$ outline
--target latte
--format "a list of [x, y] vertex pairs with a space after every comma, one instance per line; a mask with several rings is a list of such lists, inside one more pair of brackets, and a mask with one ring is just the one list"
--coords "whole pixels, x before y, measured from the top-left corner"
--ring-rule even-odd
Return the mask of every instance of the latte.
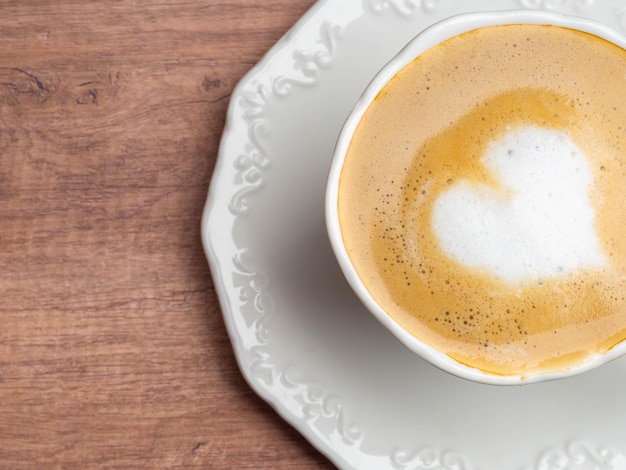
[[425, 52], [406, 66], [382, 89], [359, 123], [343, 163], [338, 192], [338, 211], [343, 241], [351, 261], [367, 290], [381, 307], [412, 335], [466, 365], [497, 375], [529, 375], [572, 368], [626, 339], [626, 208], [622, 189], [626, 178], [626, 51], [593, 35], [561, 27], [534, 25], [490, 26], [457, 36]]

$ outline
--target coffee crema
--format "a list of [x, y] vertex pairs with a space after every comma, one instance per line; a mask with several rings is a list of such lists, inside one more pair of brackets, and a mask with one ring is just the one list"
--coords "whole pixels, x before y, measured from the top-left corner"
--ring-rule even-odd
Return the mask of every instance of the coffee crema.
[[530, 376], [539, 373], [570, 369], [608, 350], [626, 338], [626, 206], [621, 188], [626, 180], [626, 50], [593, 35], [561, 27], [537, 25], [508, 25], [482, 28], [457, 36], [423, 53], [404, 68], [383, 88], [360, 121], [346, 155], [339, 183], [338, 210], [343, 239], [349, 258], [370, 294], [392, 318], [417, 338], [464, 364], [493, 374]]

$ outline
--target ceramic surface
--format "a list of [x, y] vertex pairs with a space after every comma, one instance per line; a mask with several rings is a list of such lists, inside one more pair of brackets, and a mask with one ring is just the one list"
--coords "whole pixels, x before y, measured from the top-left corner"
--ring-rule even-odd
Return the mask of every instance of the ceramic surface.
[[621, 359], [574, 378], [520, 387], [497, 387], [465, 381], [441, 371], [412, 354], [369, 314], [348, 286], [332, 254], [324, 223], [324, 190], [333, 148], [343, 121], [375, 72], [420, 31], [432, 23], [458, 13], [491, 9], [541, 8], [589, 17], [626, 31], [626, 2], [622, 0], [323, 0], [316, 4], [243, 80], [234, 92], [203, 220], [202, 237], [237, 360], [251, 387], [340, 468], [365, 470], [478, 469], [487, 470], [626, 469], [626, 361]]

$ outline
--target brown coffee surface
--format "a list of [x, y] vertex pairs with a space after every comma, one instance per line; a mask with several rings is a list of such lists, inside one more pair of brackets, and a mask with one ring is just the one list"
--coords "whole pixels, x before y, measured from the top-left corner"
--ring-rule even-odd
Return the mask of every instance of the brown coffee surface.
[[[512, 25], [483, 28], [454, 38], [424, 53], [404, 68], [386, 85], [364, 115], [349, 148], [340, 179], [338, 210], [345, 246], [358, 274], [375, 300], [402, 326], [423, 341], [466, 365], [500, 375], [521, 374], [527, 376], [542, 372], [569, 369], [609, 349], [626, 338], [626, 212], [622, 187], [626, 179], [626, 51], [592, 35], [560, 27], [529, 25]], [[500, 184], [480, 161], [488, 145], [511, 129], [521, 126], [533, 126], [567, 133], [588, 158], [593, 180], [589, 190], [600, 247], [607, 261], [604, 267], [584, 268], [566, 274], [519, 283], [506, 282], [491, 273], [461, 265], [443, 252], [431, 225], [433, 204], [446, 188], [461, 179], [498, 188]]]

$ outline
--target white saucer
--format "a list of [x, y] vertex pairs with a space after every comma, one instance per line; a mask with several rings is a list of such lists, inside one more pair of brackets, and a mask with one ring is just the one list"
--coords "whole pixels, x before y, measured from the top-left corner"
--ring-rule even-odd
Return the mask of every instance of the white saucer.
[[467, 382], [437, 370], [407, 350], [364, 309], [345, 281], [331, 252], [324, 224], [324, 194], [326, 174], [339, 128], [371, 76], [415, 34], [434, 22], [457, 13], [490, 9], [542, 8], [589, 17], [626, 32], [626, 3], [622, 0], [325, 0], [318, 2], [240, 83], [233, 96], [203, 220], [203, 242], [210, 262], [225, 320], [241, 370], [253, 389], [340, 468], [364, 470], [478, 469], [487, 470], [626, 469], [626, 358], [573, 378], [521, 387], [497, 387]]

